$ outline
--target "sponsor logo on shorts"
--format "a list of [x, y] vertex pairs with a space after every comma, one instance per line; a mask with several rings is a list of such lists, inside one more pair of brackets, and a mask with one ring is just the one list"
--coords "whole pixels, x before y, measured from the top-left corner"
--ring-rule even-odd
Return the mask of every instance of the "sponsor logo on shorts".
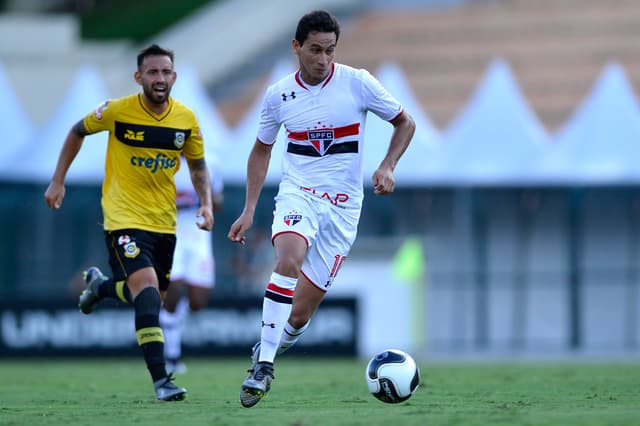
[[291, 211], [286, 215], [285, 215], [283, 219], [284, 223], [288, 226], [293, 226], [300, 222], [302, 219], [302, 215], [296, 211], [294, 210], [295, 211]]

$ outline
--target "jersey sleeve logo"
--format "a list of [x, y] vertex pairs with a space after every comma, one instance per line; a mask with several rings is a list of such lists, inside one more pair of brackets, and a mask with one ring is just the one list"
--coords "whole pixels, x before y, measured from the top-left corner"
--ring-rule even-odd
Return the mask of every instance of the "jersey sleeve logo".
[[97, 106], [94, 112], [95, 118], [98, 120], [102, 120], [103, 116], [103, 112], [107, 110], [108, 108], [109, 100], [104, 101], [104, 102]]

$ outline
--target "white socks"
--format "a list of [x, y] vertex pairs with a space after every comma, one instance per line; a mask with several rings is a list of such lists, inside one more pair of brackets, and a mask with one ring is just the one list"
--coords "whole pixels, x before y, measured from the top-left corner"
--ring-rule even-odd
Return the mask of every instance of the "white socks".
[[273, 362], [280, 342], [280, 339], [291, 311], [294, 290], [297, 282], [297, 278], [283, 276], [277, 273], [273, 272], [266, 290], [263, 301], [261, 341], [259, 361]]
[[162, 328], [164, 336], [164, 352], [166, 360], [177, 360], [181, 358], [181, 336], [183, 322], [189, 311], [188, 300], [184, 297], [179, 300], [174, 313], [170, 313], [163, 308], [160, 310], [160, 325]]
[[279, 355], [287, 350], [297, 342], [300, 337], [309, 326], [309, 322], [308, 322], [300, 328], [296, 329], [287, 322], [282, 333], [279, 346], [277, 351], [277, 355]]

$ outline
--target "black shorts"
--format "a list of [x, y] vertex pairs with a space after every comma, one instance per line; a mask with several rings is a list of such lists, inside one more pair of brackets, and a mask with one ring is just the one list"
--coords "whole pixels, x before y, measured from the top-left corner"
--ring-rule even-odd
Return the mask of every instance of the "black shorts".
[[159, 233], [135, 229], [122, 229], [124, 230], [105, 231], [105, 239], [109, 255], [109, 262], [115, 281], [125, 280], [131, 274], [146, 267], [154, 267], [157, 276], [160, 290], [166, 290], [169, 286], [171, 270], [176, 242], [176, 235]]

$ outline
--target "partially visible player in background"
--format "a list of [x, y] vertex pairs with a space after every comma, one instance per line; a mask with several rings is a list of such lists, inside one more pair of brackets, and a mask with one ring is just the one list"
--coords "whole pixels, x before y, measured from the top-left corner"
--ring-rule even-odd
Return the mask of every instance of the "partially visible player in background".
[[52, 179], [44, 194], [45, 202], [50, 208], [60, 209], [65, 195], [65, 181], [68, 170], [82, 146], [85, 136], [103, 131], [109, 132], [102, 192], [103, 227], [112, 275], [107, 277], [95, 266], [85, 272], [86, 289], [80, 294], [78, 306], [83, 314], [91, 314], [105, 297], [133, 303], [135, 334], [154, 386], [156, 399], [166, 401], [184, 400], [187, 390], [173, 384], [173, 377], [166, 371], [163, 333], [158, 321], [163, 297], [168, 287], [176, 239], [176, 212], [174, 175], [181, 162], [181, 155], [186, 159], [193, 186], [198, 195], [200, 206], [194, 216], [201, 219], [194, 228], [208, 236], [214, 221], [211, 196], [211, 185], [200, 126], [193, 111], [183, 104], [171, 98], [170, 94], [177, 77], [174, 67], [174, 53], [155, 44], [139, 52], [134, 77], [143, 92], [107, 101], [73, 125], [64, 141]]
[[[215, 259], [210, 234], [201, 232], [194, 226], [194, 221], [199, 204], [198, 196], [193, 189], [188, 171], [181, 168], [175, 175], [176, 188], [177, 222], [176, 244], [171, 275], [171, 282], [160, 315], [160, 324], [164, 332], [165, 344], [164, 349], [167, 371], [179, 374], [185, 373], [187, 368], [182, 359], [182, 333], [185, 320], [189, 312], [204, 309], [208, 304], [211, 291], [215, 285]], [[215, 214], [223, 207], [223, 182], [218, 164], [207, 157], [211, 177], [213, 209]]]

